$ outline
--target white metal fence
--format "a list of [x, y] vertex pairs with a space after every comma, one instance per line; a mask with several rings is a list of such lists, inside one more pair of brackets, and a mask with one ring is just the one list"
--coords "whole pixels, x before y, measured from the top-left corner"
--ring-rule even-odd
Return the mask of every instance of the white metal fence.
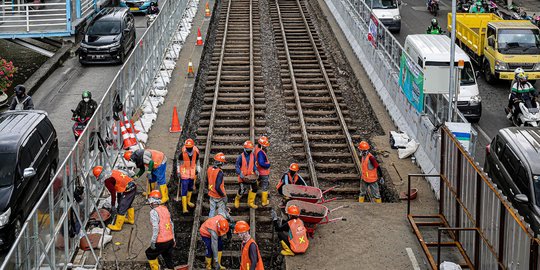
[[0, 32], [10, 32], [14, 33], [21, 32], [28, 32], [65, 31], [68, 27], [68, 8], [65, 2], [59, 3], [49, 3], [33, 4], [35, 3], [17, 4], [9, 3], [0, 5]]
[[[119, 150], [117, 146], [122, 145], [121, 136], [114, 136], [112, 130], [114, 126], [120, 131], [119, 124], [112, 119], [116, 103], [121, 102], [128, 115], [132, 115], [145, 102], [156, 79], [163, 80], [161, 70], [166, 55], [177, 54], [179, 51], [167, 51], [172, 42], [184, 42], [175, 33], [181, 22], [189, 0], [167, 0], [160, 3], [162, 12], [144, 34], [114, 79], [101, 101], [96, 112], [88, 124], [86, 129], [69, 153], [67, 157], [59, 167], [49, 186], [24, 224], [20, 233], [0, 269], [37, 269], [41, 268], [64, 269], [77, 267], [70, 264], [79, 244], [80, 237], [86, 237], [85, 228], [91, 213], [97, 209], [97, 199], [103, 190], [103, 186], [90, 176], [92, 168], [97, 165], [112, 167], [118, 162]], [[99, 251], [91, 249], [91, 257], [86, 264], [92, 266], [99, 264], [100, 256]], [[75, 191], [85, 188], [80, 201], [75, 200]], [[77, 223], [83, 226], [79, 233]], [[117, 143], [108, 143], [109, 139]]]

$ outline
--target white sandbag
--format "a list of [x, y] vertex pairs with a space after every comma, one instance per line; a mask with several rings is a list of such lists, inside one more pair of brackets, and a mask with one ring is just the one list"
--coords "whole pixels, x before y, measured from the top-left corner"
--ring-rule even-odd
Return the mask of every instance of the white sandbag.
[[171, 74], [170, 71], [164, 70], [160, 70], [161, 79], [158, 75], [158, 79], [157, 77], [156, 80], [161, 80], [166, 84], [168, 84], [170, 81]]
[[101, 228], [95, 227], [97, 228], [93, 228], [88, 234], [100, 234], [104, 236], [102, 237], [101, 237], [99, 242], [97, 248], [104, 248], [105, 245], [112, 241], [112, 235], [110, 235], [110, 230], [104, 230]]
[[408, 157], [415, 153], [419, 145], [415, 140], [412, 140], [408, 142], [405, 148], [402, 148], [398, 149], [398, 157], [401, 159], [407, 158]]
[[153, 123], [157, 118], [157, 114], [153, 113], [145, 113], [141, 118], [141, 122], [142, 120], [146, 128], [147, 125], [148, 127], [147, 122]]
[[163, 90], [158, 89], [154, 89], [149, 93], [153, 96], [161, 97], [165, 97], [167, 95], [168, 91], [167, 89], [161, 89]]
[[176, 63], [174, 61], [168, 60], [165, 59], [163, 63], [166, 69], [169, 70], [173, 70], [175, 67]]
[[462, 270], [462, 268], [458, 264], [451, 262], [449, 262], [445, 261], [441, 263], [439, 269], [442, 270]]
[[148, 135], [144, 133], [140, 132], [141, 133], [136, 134], [136, 137], [139, 142], [146, 144], [148, 139]]
[[164, 89], [166, 88], [166, 84], [160, 79], [156, 79], [155, 81], [154, 79], [153, 87], [157, 89]]
[[97, 207], [98, 209], [105, 208], [111, 208], [111, 196], [108, 196], [108, 197], [100, 199], [98, 203], [98, 207]]
[[405, 148], [407, 144], [410, 140], [409, 136], [405, 133], [396, 132], [394, 131], [390, 131], [391, 140], [390, 138], [391, 147], [395, 149], [398, 148]]
[[134, 122], [134, 125], [135, 129], [141, 132], [148, 132], [149, 130], [147, 126], [142, 126], [145, 124], [143, 123], [139, 120], [138, 120]]
[[162, 97], [149, 96], [149, 99], [151, 103], [157, 107], [161, 107], [159, 106], [163, 105], [165, 99]]

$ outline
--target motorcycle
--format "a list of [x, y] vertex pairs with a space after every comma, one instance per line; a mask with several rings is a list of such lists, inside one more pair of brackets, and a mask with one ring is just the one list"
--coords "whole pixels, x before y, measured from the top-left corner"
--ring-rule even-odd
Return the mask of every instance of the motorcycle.
[[436, 17], [438, 15], [439, 7], [439, 0], [429, 0], [427, 8], [430, 13], [434, 16]]
[[146, 14], [147, 22], [146, 21], [147, 29], [157, 17], [159, 15], [157, 14], [148, 14], [147, 16]]
[[[529, 94], [523, 94], [521, 99], [515, 101], [520, 103], [519, 104], [520, 111], [516, 117], [511, 117], [510, 121], [516, 126], [520, 127], [527, 126], [538, 127], [540, 123], [540, 104], [533, 98], [531, 98]], [[514, 116], [515, 108], [513, 105], [511, 111], [507, 108], [505, 108], [505, 112], [508, 114], [511, 112]], [[536, 107], [533, 106], [533, 102], [536, 103]], [[511, 98], [511, 95], [508, 97]]]
[[531, 22], [536, 25], [536, 26], [540, 28], [540, 15], [533, 14]]
[[87, 124], [87, 123], [90, 119], [89, 117], [83, 118], [80, 117], [76, 115], [74, 110], [71, 110], [73, 114], [71, 120], [75, 122], [72, 128], [73, 134], [75, 138], [76, 142], [84, 130]]
[[440, 35], [444, 34], [445, 32], [445, 31], [439, 28], [433, 28], [429, 27], [426, 32], [427, 34]]

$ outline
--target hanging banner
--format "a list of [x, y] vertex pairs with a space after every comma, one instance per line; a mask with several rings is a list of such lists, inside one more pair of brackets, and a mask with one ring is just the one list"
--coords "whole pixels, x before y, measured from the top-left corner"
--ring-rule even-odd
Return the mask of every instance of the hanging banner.
[[368, 37], [367, 35], [368, 41], [370, 41], [372, 43], [373, 47], [377, 48], [377, 34], [378, 22], [375, 16], [376, 15], [371, 14], [371, 20], [370, 18]]
[[420, 69], [418, 69], [416, 65], [407, 58], [405, 54], [402, 54], [400, 64], [400, 69], [399, 84], [402, 90], [409, 101], [412, 105], [419, 113], [423, 112], [424, 101], [423, 84], [423, 74]]

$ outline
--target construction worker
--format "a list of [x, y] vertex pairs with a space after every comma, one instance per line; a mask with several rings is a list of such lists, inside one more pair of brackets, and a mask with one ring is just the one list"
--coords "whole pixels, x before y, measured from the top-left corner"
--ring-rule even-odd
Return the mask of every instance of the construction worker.
[[258, 183], [261, 189], [261, 204], [263, 207], [269, 205], [268, 196], [269, 179], [270, 169], [270, 163], [267, 154], [263, 149], [270, 146], [269, 140], [266, 136], [262, 136], [258, 139], [258, 143], [255, 149], [255, 151], [257, 170], [259, 172]]
[[251, 238], [250, 231], [250, 227], [246, 221], [238, 221], [235, 226], [234, 233], [238, 235], [242, 241], [241, 254], [240, 270], [264, 270], [264, 267], [261, 255], [257, 244], [254, 239]]
[[[229, 233], [229, 223], [223, 213], [219, 212], [217, 215], [206, 220], [201, 226], [199, 231], [203, 241], [206, 246], [206, 253], [205, 257], [206, 265], [206, 269], [211, 269], [222, 270], [227, 269], [221, 265], [221, 261], [223, 246], [222, 236], [223, 236]], [[212, 265], [212, 258], [214, 263]]]
[[296, 254], [305, 253], [309, 245], [309, 242], [306, 229], [302, 220], [297, 217], [300, 215], [300, 209], [295, 205], [290, 205], [286, 210], [289, 217], [287, 221], [280, 223], [277, 217], [276, 212], [272, 209], [271, 213], [275, 229], [278, 235], [282, 248], [281, 254], [285, 256], [293, 256]]
[[188, 213], [187, 207], [193, 208], [196, 205], [191, 202], [191, 198], [196, 177], [200, 172], [200, 167], [199, 150], [196, 146], [192, 138], [188, 138], [185, 142], [181, 150], [181, 153], [178, 158], [178, 163], [177, 172], [180, 177], [181, 181], [181, 187], [182, 205], [183, 213]]
[[382, 201], [379, 187], [379, 183], [383, 184], [384, 180], [381, 169], [375, 157], [369, 152], [370, 146], [366, 141], [361, 141], [358, 147], [361, 152], [361, 168], [362, 172], [360, 184], [360, 189], [359, 202], [362, 203], [365, 201], [365, 196], [367, 192], [370, 197], [374, 199], [376, 203], [381, 203]]
[[292, 184], [297, 185], [302, 185], [307, 186], [306, 182], [305, 181], [298, 173], [299, 169], [299, 165], [296, 163], [291, 163], [288, 171], [284, 173], [282, 177], [278, 183], [276, 187], [277, 190], [280, 195], [283, 195], [283, 190], [282, 190], [284, 185]]
[[227, 202], [228, 200], [224, 184], [224, 174], [221, 168], [225, 162], [225, 155], [221, 152], [214, 155], [214, 165], [208, 168], [207, 172], [208, 184], [208, 193], [209, 197], [210, 205], [209, 217], [214, 217], [217, 209], [218, 209], [218, 212], [227, 212]]
[[161, 254], [167, 268], [171, 269], [175, 268], [172, 257], [173, 248], [177, 245], [174, 236], [174, 225], [172, 221], [170, 213], [167, 207], [163, 205], [161, 200], [162, 198], [160, 191], [154, 190], [150, 192], [148, 200], [151, 208], [150, 213], [150, 219], [152, 226], [152, 235], [150, 247], [145, 251], [151, 270], [159, 270], [159, 263], [158, 258]]
[[[255, 205], [255, 201], [257, 190], [258, 190], [257, 183], [255, 180], [258, 175], [257, 166], [255, 166], [255, 154], [253, 153], [254, 145], [252, 141], [248, 140], [243, 143], [244, 150], [238, 157], [236, 161], [236, 172], [238, 176], [239, 188], [237, 195], [236, 195], [234, 204], [235, 208], [239, 208], [240, 200], [243, 195], [248, 192], [248, 186], [250, 187], [248, 195], [248, 206], [254, 209], [259, 208]], [[251, 178], [255, 176], [255, 179]]]
[[124, 154], [124, 158], [129, 161], [133, 161], [139, 169], [139, 171], [136, 175], [136, 177], [140, 177], [145, 171], [145, 166], [152, 175], [148, 177], [150, 186], [150, 190], [160, 189], [162, 196], [161, 202], [164, 204], [169, 200], [167, 184], [166, 177], [165, 178], [167, 158], [164, 153], [156, 150], [146, 149], [140, 149], [133, 151], [126, 151]]
[[[137, 191], [136, 185], [132, 178], [128, 176], [126, 172], [118, 170], [109, 170], [103, 171], [103, 166], [95, 166], [93, 169], [93, 175], [99, 180], [104, 180], [104, 184], [111, 195], [112, 212], [116, 214], [115, 223], [107, 226], [111, 231], [120, 231], [122, 228], [124, 223], [133, 224], [135, 223], [135, 211], [132, 205]], [[118, 205], [116, 209], [116, 201]]]

